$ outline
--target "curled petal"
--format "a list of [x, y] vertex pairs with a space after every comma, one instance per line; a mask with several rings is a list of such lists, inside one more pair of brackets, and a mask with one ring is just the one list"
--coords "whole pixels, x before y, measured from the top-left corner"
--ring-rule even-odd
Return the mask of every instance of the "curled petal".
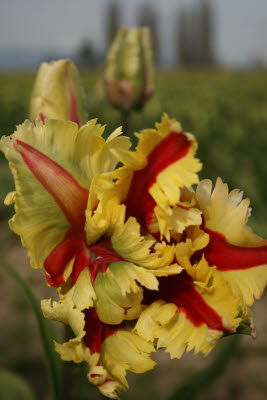
[[122, 389], [128, 389], [128, 384], [126, 378], [126, 369], [135, 373], [143, 373], [151, 369], [155, 366], [155, 362], [149, 358], [150, 354], [155, 351], [154, 346], [147, 342], [135, 333], [126, 329], [119, 329], [117, 335], [109, 336], [103, 343], [103, 350], [102, 361], [104, 366], [111, 374], [113, 378], [119, 381]]
[[88, 362], [90, 370], [88, 376], [89, 380], [98, 387], [102, 394], [111, 398], [118, 398], [117, 390], [127, 390], [128, 384], [126, 378], [126, 370], [138, 373], [142, 373], [154, 367], [155, 363], [149, 357], [154, 350], [153, 346], [140, 337], [130, 329], [122, 325], [115, 326], [104, 324], [100, 321], [94, 309], [91, 308], [82, 312], [76, 309], [72, 302], [64, 303], [57, 303], [46, 300], [42, 302], [42, 308], [45, 316], [51, 319], [57, 320], [70, 325], [74, 332], [75, 337], [66, 343], [60, 344], [56, 343], [56, 350], [64, 361], [73, 361], [77, 363], [84, 362]]
[[139, 335], [149, 340], [157, 342], [157, 348], [166, 348], [165, 351], [170, 353], [171, 358], [181, 358], [184, 352], [192, 350], [196, 353], [201, 352], [206, 355], [210, 352], [217, 342], [222, 337], [223, 332], [219, 330], [210, 329], [206, 324], [196, 325], [186, 317], [185, 313], [178, 310], [176, 306], [172, 303], [166, 303], [163, 301], [158, 300], [146, 309], [141, 315], [136, 326], [136, 330]]
[[202, 221], [202, 214], [200, 210], [195, 207], [190, 207], [180, 204], [171, 208], [169, 213], [164, 209], [158, 206], [155, 207], [155, 213], [152, 218], [149, 227], [149, 231], [155, 236], [161, 232], [168, 242], [171, 240], [171, 237], [177, 237], [177, 234], [182, 234], [187, 227], [201, 225]]
[[226, 281], [230, 283], [234, 291], [239, 297], [242, 304], [250, 306], [254, 303], [254, 298], [259, 299], [267, 283], [267, 245], [265, 241], [255, 234], [252, 231], [246, 224], [250, 212], [248, 199], [242, 200], [242, 192], [235, 190], [229, 193], [228, 187], [219, 177], [213, 191], [211, 181], [202, 181], [196, 191], [196, 199], [204, 215], [205, 221], [205, 230], [209, 234], [210, 240], [208, 245], [203, 251], [210, 266], [215, 265]]
[[168, 267], [172, 262], [174, 258], [174, 250], [173, 246], [162, 246], [154, 248], [156, 241], [152, 238], [146, 238], [141, 235], [139, 222], [137, 222], [135, 218], [130, 217], [124, 224], [117, 226], [111, 238], [113, 247], [125, 260], [144, 267], [154, 269]]
[[[180, 200], [181, 188], [184, 186], [190, 186], [194, 183], [198, 183], [198, 178], [196, 173], [201, 169], [201, 165], [198, 160], [194, 158], [197, 146], [193, 136], [182, 132], [181, 126], [174, 120], [171, 120], [164, 114], [161, 124], [157, 124], [155, 129], [146, 130], [137, 135], [139, 142], [137, 148], [137, 153], [134, 153], [134, 157], [128, 152], [115, 152], [121, 162], [129, 168], [134, 170], [128, 192], [125, 202], [127, 210], [127, 215], [135, 216], [139, 222], [149, 227], [154, 210], [156, 205], [170, 213], [170, 206], [176, 205]], [[140, 165], [134, 160], [140, 158]]]
[[229, 285], [216, 270], [211, 270], [203, 257], [199, 264], [193, 266], [185, 265], [187, 271], [171, 277], [159, 278], [159, 287], [158, 292], [145, 291], [143, 304], [148, 306], [141, 314], [136, 326], [136, 331], [145, 339], [157, 343], [157, 348], [166, 347], [166, 351], [170, 352], [171, 356], [180, 358], [185, 350], [189, 351], [194, 348], [196, 352], [207, 354], [214, 346], [219, 338], [226, 332], [235, 332], [240, 322], [239, 314], [240, 310], [238, 299], [233, 293]]
[[124, 310], [138, 306], [141, 302], [143, 297], [143, 290], [141, 285], [152, 290], [157, 290], [158, 286], [158, 282], [154, 274], [146, 269], [124, 261], [111, 263], [106, 273], [98, 273], [94, 283], [94, 289], [96, 293], [97, 299], [95, 303], [96, 310], [101, 320], [102, 321], [109, 324], [120, 324], [124, 318], [127, 311]]

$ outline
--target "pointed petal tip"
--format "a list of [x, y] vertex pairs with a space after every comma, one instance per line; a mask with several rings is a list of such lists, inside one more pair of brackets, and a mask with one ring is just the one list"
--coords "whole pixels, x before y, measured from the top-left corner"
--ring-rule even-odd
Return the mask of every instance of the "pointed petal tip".
[[43, 153], [26, 143], [18, 139], [14, 141], [13, 145], [16, 151], [20, 153], [24, 161], [35, 177], [53, 198], [64, 214], [69, 222], [74, 226], [83, 229], [85, 221], [85, 210], [87, 206], [88, 194], [89, 194], [88, 190], [81, 186], [75, 178], [66, 170], [60, 165]]

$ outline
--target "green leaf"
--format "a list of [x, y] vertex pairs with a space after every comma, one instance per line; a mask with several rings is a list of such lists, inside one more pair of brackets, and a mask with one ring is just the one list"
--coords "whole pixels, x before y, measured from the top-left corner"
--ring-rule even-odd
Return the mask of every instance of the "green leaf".
[[0, 369], [0, 399], [9, 400], [37, 400], [31, 388], [27, 382], [18, 375], [4, 369]]
[[52, 321], [45, 319], [42, 313], [40, 306], [40, 302], [32, 291], [30, 287], [26, 281], [13, 269], [13, 267], [0, 256], [0, 263], [5, 271], [16, 283], [24, 293], [30, 304], [34, 312], [38, 325], [42, 343], [44, 355], [46, 360], [51, 383], [52, 397], [54, 400], [58, 400], [60, 396], [61, 384], [61, 361], [59, 355], [55, 352], [54, 347], [54, 340], [60, 341], [57, 331]]
[[229, 362], [232, 357], [237, 346], [239, 341], [239, 337], [240, 336], [236, 335], [226, 340], [229, 341], [218, 354], [216, 357], [206, 368], [199, 371], [190, 376], [168, 400], [192, 400], [196, 399], [199, 394], [206, 388], [210, 385], [223, 374]]

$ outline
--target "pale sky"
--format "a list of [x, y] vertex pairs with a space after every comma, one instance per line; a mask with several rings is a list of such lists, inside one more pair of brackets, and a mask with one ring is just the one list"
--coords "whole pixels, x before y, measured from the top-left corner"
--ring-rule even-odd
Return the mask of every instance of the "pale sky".
[[[0, 51], [9, 49], [34, 50], [38, 49], [52, 51], [72, 52], [76, 50], [83, 39], [90, 39], [98, 47], [104, 48], [105, 39], [106, 5], [112, 0], [0, 0]], [[226, 64], [238, 65], [256, 58], [264, 59], [267, 64], [267, 0], [211, 0], [215, 8], [216, 20], [216, 52], [220, 59]], [[152, 3], [157, 10], [161, 36], [161, 41], [164, 57], [171, 62], [173, 58], [173, 44], [172, 29], [177, 11], [183, 5], [196, 3], [200, 0], [118, 0], [122, 11], [122, 26], [135, 25], [138, 11], [136, 6], [146, 3]]]

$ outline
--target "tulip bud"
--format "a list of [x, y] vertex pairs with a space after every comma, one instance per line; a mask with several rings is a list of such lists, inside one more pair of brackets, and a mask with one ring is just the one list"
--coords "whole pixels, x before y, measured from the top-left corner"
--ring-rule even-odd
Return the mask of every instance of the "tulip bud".
[[65, 120], [70, 120], [80, 125], [87, 123], [87, 114], [85, 106], [85, 101], [78, 71], [77, 69], [71, 61], [62, 59], [64, 60], [53, 61], [49, 63], [43, 62], [38, 71], [32, 94], [30, 108], [30, 119], [34, 121], [37, 118], [41, 118], [43, 121], [47, 118], [53, 118]]
[[149, 28], [133, 28], [129, 29], [120, 29], [115, 37], [108, 54], [105, 75], [105, 90], [108, 101], [114, 106], [124, 110], [141, 109], [152, 94], [154, 89], [154, 72], [153, 55], [151, 34]]

